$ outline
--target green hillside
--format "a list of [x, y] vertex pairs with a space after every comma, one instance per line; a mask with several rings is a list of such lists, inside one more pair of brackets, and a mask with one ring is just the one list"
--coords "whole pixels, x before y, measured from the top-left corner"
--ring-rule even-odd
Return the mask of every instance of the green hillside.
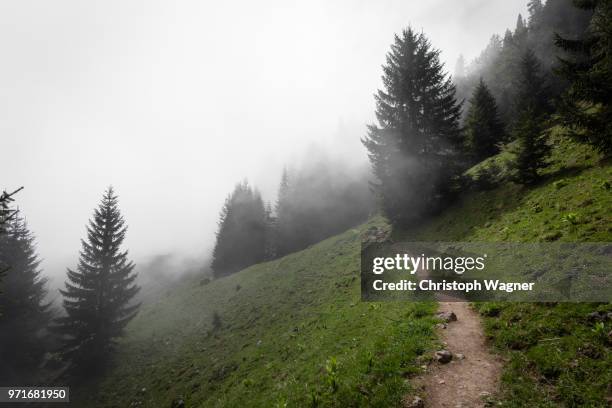
[[[554, 146], [550, 164], [541, 183], [530, 188], [507, 183], [494, 190], [468, 194], [455, 206], [421, 227], [412, 231], [397, 232], [397, 239], [490, 242], [612, 242], [612, 162], [603, 159], [589, 147], [576, 144], [564, 138], [555, 128], [550, 139]], [[502, 406], [513, 407], [583, 407], [607, 407], [612, 398], [612, 356], [610, 352], [612, 323], [610, 318], [594, 319], [591, 313], [612, 311], [611, 304], [559, 304], [483, 303], [476, 306], [484, 317], [486, 332], [496, 349], [506, 358], [507, 364], [502, 380], [503, 388], [499, 399]], [[483, 162], [467, 173], [474, 174], [481, 168], [496, 164], [504, 174], [509, 157], [506, 152]]]
[[[166, 293], [158, 302], [144, 306], [138, 316], [129, 326], [126, 339], [121, 343], [114, 371], [99, 386], [93, 398], [89, 387], [80, 388], [80, 406], [127, 406], [170, 407], [173, 400], [183, 399], [188, 407], [225, 407], [242, 406], [255, 407], [368, 405], [385, 407], [396, 405], [409, 388], [405, 379], [417, 372], [418, 357], [431, 347], [434, 304], [369, 304], [360, 302], [359, 281], [360, 234], [373, 225], [383, 225], [379, 219], [279, 260], [254, 266], [229, 277], [210, 282], [188, 281], [182, 286]], [[213, 317], [217, 312], [221, 327], [214, 328]]]
[[[128, 335], [120, 345], [114, 368], [95, 390], [85, 386], [76, 391], [82, 406], [172, 406], [172, 401], [183, 399], [187, 407], [399, 406], [402, 396], [410, 392], [409, 378], [415, 375], [434, 346], [434, 304], [368, 304], [359, 301], [359, 255], [361, 235], [371, 226], [386, 227], [382, 220], [375, 219], [366, 224], [276, 261], [256, 265], [229, 277], [209, 282], [193, 280], [169, 291], [155, 303], [146, 305], [128, 328]], [[505, 183], [495, 190], [467, 194], [451, 209], [412, 231], [395, 231], [395, 239], [534, 242], [539, 241], [612, 241], [612, 166], [588, 148], [572, 143], [553, 133], [554, 153], [549, 172], [539, 185], [527, 188]], [[599, 325], [588, 317], [590, 312], [611, 310], [609, 305], [577, 304], [484, 304], [477, 305], [484, 317], [488, 336], [507, 362], [498, 402], [504, 406], [605, 406], [612, 382], [612, 362], [608, 332], [612, 329], [610, 320]], [[484, 168], [494, 161], [504, 167], [503, 153], [478, 165]]]

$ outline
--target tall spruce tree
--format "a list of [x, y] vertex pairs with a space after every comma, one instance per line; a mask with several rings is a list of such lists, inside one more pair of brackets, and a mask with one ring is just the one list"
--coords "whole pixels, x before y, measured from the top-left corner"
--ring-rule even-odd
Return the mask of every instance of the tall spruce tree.
[[522, 116], [524, 111], [531, 110], [537, 116], [543, 117], [551, 112], [550, 93], [549, 87], [540, 62], [533, 51], [528, 48], [523, 54], [520, 63], [518, 76], [513, 84], [516, 90], [516, 96], [514, 100], [514, 107], [518, 116]]
[[78, 370], [96, 370], [102, 367], [112, 351], [117, 338], [121, 336], [126, 325], [137, 313], [139, 305], [132, 302], [139, 289], [135, 282], [137, 275], [133, 270], [135, 265], [128, 259], [128, 250], [122, 250], [127, 228], [118, 206], [118, 198], [110, 186], [106, 191], [87, 228], [87, 239], [81, 241], [82, 247], [79, 262], [76, 270], [68, 269], [65, 289], [60, 291], [64, 297], [63, 305], [67, 316], [59, 318], [57, 330], [63, 335], [62, 355]]
[[395, 224], [407, 224], [440, 207], [450, 196], [452, 178], [458, 174], [460, 165], [458, 152], [461, 144], [459, 127], [460, 107], [455, 98], [455, 88], [439, 60], [439, 51], [433, 48], [425, 36], [409, 28], [396, 36], [383, 68], [383, 89], [375, 95], [378, 125], [368, 125], [368, 134], [362, 141], [368, 150], [374, 173], [378, 180], [374, 187], [380, 195], [383, 213]]
[[294, 222], [297, 215], [295, 207], [292, 198], [292, 194], [288, 170], [284, 167], [281, 177], [276, 204], [275, 203], [276, 223], [274, 233], [276, 250], [278, 256], [283, 256], [291, 252], [297, 248], [295, 235], [299, 234], [295, 229]]
[[562, 124], [570, 131], [571, 136], [580, 141], [587, 142], [606, 155], [612, 154], [612, 0], [575, 0], [575, 5], [584, 10], [588, 10], [593, 12], [592, 20], [584, 38], [577, 40], [568, 39], [557, 35], [555, 44], [571, 56], [561, 59], [561, 66], [558, 71], [563, 76], [571, 83], [562, 98], [559, 109]]
[[263, 261], [268, 257], [267, 251], [268, 235], [272, 232], [268, 230], [269, 223], [264, 203], [259, 192], [252, 187], [245, 181], [236, 185], [235, 189], [226, 200], [221, 212], [215, 247], [213, 253], [213, 258], [211, 266], [215, 277], [227, 276], [253, 264]]
[[8, 266], [3, 283], [3, 290], [0, 294], [0, 309], [4, 312], [0, 317], [0, 383], [28, 383], [35, 382], [35, 370], [42, 360], [45, 349], [45, 330], [50, 320], [49, 304], [44, 301], [46, 294], [46, 279], [41, 276], [40, 263], [35, 246], [35, 239], [23, 218], [16, 215], [7, 223], [5, 233], [0, 236], [0, 263]]
[[515, 156], [512, 166], [514, 171], [514, 180], [522, 184], [533, 184], [539, 177], [539, 169], [546, 167], [546, 159], [550, 149], [547, 143], [547, 135], [545, 131], [547, 123], [547, 115], [550, 110], [548, 98], [548, 92], [543, 75], [542, 76], [539, 62], [531, 50], [527, 50], [523, 57], [520, 68], [521, 76], [517, 85], [517, 97], [515, 104], [518, 112], [518, 116], [513, 126], [512, 135], [515, 141], [510, 150]]
[[529, 0], [528, 5], [529, 16], [528, 21], [528, 26], [531, 30], [531, 28], [538, 27], [541, 23], [542, 16], [544, 7], [542, 0]]
[[542, 117], [537, 115], [530, 108], [522, 111], [512, 131], [515, 141], [510, 150], [515, 156], [511, 164], [513, 172], [513, 180], [521, 184], [532, 184], [539, 179], [539, 170], [547, 165], [546, 161], [550, 148], [547, 144], [547, 135], [542, 121]]
[[499, 144], [505, 140], [505, 127], [500, 118], [496, 102], [488, 87], [481, 78], [469, 102], [469, 108], [465, 123], [465, 146], [469, 156], [473, 162], [478, 162], [499, 152]]
[[[12, 209], [10, 205], [14, 200], [13, 196], [23, 189], [23, 187], [19, 188], [11, 193], [4, 191], [0, 195], [0, 237], [6, 233], [6, 229], [9, 222], [16, 214], [16, 210]], [[0, 295], [2, 292], [2, 279], [7, 271], [9, 266], [0, 261]], [[0, 317], [2, 314], [2, 310], [0, 306]]]

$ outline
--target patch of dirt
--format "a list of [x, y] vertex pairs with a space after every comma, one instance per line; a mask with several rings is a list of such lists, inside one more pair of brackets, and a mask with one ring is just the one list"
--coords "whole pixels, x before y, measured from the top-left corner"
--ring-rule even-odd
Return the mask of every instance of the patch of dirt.
[[[488, 348], [481, 324], [480, 316], [471, 308], [467, 302], [440, 302], [439, 312], [454, 312], [458, 320], [447, 323], [445, 329], [439, 328], [439, 334], [444, 348], [453, 354], [453, 359], [448, 364], [441, 364], [435, 361], [428, 366], [424, 375], [417, 379], [416, 386], [423, 391], [418, 394], [424, 399], [426, 408], [450, 407], [455, 408], [469, 408], [486, 407], [487, 400], [497, 393], [502, 367], [502, 361], [500, 357], [491, 353]], [[410, 406], [411, 399], [407, 396], [407, 406]], [[459, 360], [456, 354], [461, 354], [465, 357]]]

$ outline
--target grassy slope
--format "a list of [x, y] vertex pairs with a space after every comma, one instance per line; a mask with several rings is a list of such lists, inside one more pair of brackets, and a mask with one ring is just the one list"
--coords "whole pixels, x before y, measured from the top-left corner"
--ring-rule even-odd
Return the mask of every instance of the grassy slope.
[[[91, 386], [81, 389], [79, 406], [152, 406], [170, 407], [172, 399], [183, 398], [189, 407], [235, 407], [313, 406], [313, 402], [326, 406], [396, 406], [404, 393], [410, 391], [406, 378], [418, 371], [418, 357], [431, 347], [434, 304], [369, 304], [360, 302], [359, 275], [360, 234], [374, 223], [383, 224], [379, 219], [360, 227], [329, 239], [300, 252], [272, 262], [256, 265], [232, 276], [203, 285], [196, 281], [188, 282], [163, 296], [157, 303], [145, 306], [128, 328], [128, 335], [121, 345], [115, 368], [93, 394]], [[212, 319], [214, 311], [219, 314], [222, 324], [221, 329], [213, 330]]]
[[[189, 406], [311, 406], [313, 398], [324, 406], [396, 406], [409, 387], [404, 378], [418, 371], [419, 356], [432, 347], [432, 304], [366, 304], [359, 302], [358, 255], [360, 234], [372, 224], [384, 225], [378, 219], [283, 259], [251, 267], [233, 276], [203, 286], [189, 281], [152, 305], [146, 306], [131, 325], [111, 376], [104, 380], [97, 395], [86, 406], [125, 406], [133, 403], [145, 406], [169, 406], [172, 398], [184, 398]], [[612, 192], [604, 188], [605, 181], [612, 181], [612, 167], [585, 146], [578, 146], [554, 134], [555, 147], [552, 164], [541, 184], [528, 188], [508, 184], [491, 191], [468, 194], [458, 204], [416, 230], [397, 234], [402, 238], [421, 240], [512, 241], [612, 241]], [[586, 316], [589, 312], [610, 306], [586, 304], [485, 304], [477, 305], [485, 317], [486, 330], [496, 348], [508, 359], [500, 402], [505, 406], [602, 406], [612, 380], [612, 364], [609, 345]], [[218, 311], [224, 327], [212, 332], [212, 312]], [[480, 164], [484, 167], [493, 160], [503, 165], [504, 154]], [[567, 214], [576, 214], [576, 226], [565, 221]], [[334, 392], [332, 382], [340, 384]], [[605, 334], [611, 329], [608, 321]]]
[[[417, 230], [398, 234], [404, 239], [423, 240], [457, 240], [481, 242], [536, 242], [557, 240], [561, 242], [612, 242], [612, 190], [606, 187], [606, 181], [612, 184], [612, 166], [587, 147], [571, 143], [555, 132], [552, 139], [555, 145], [551, 164], [543, 181], [539, 185], [528, 188], [508, 184], [491, 191], [470, 194], [457, 205]], [[501, 405], [510, 407], [597, 406], [608, 406], [604, 399], [612, 395], [612, 358], [607, 334], [612, 328], [612, 322], [608, 321], [602, 329], [597, 329], [594, 322], [589, 321], [587, 315], [596, 310], [612, 310], [609, 304], [554, 304], [483, 303], [477, 306], [485, 318], [486, 331], [495, 346], [508, 360], [503, 379], [503, 392], [500, 398]], [[502, 154], [479, 165], [486, 166], [493, 161], [503, 167], [508, 155]], [[567, 214], [574, 214], [576, 225], [567, 222]]]

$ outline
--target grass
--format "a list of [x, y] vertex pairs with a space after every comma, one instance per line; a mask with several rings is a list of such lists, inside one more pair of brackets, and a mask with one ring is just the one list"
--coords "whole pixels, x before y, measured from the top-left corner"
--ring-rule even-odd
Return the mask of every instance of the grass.
[[432, 347], [435, 304], [360, 303], [359, 268], [360, 236], [369, 226], [382, 224], [379, 219], [276, 261], [256, 265], [229, 277], [201, 285], [196, 279], [166, 293], [157, 303], [145, 306], [129, 326], [127, 336], [121, 343], [112, 370], [100, 384], [82, 387], [75, 392], [79, 406], [113, 407], [118, 406], [171, 406], [173, 400], [183, 399], [189, 407], [376, 406], [383, 407], [398, 406], [403, 395], [411, 391], [408, 378], [416, 374], [426, 351]]

